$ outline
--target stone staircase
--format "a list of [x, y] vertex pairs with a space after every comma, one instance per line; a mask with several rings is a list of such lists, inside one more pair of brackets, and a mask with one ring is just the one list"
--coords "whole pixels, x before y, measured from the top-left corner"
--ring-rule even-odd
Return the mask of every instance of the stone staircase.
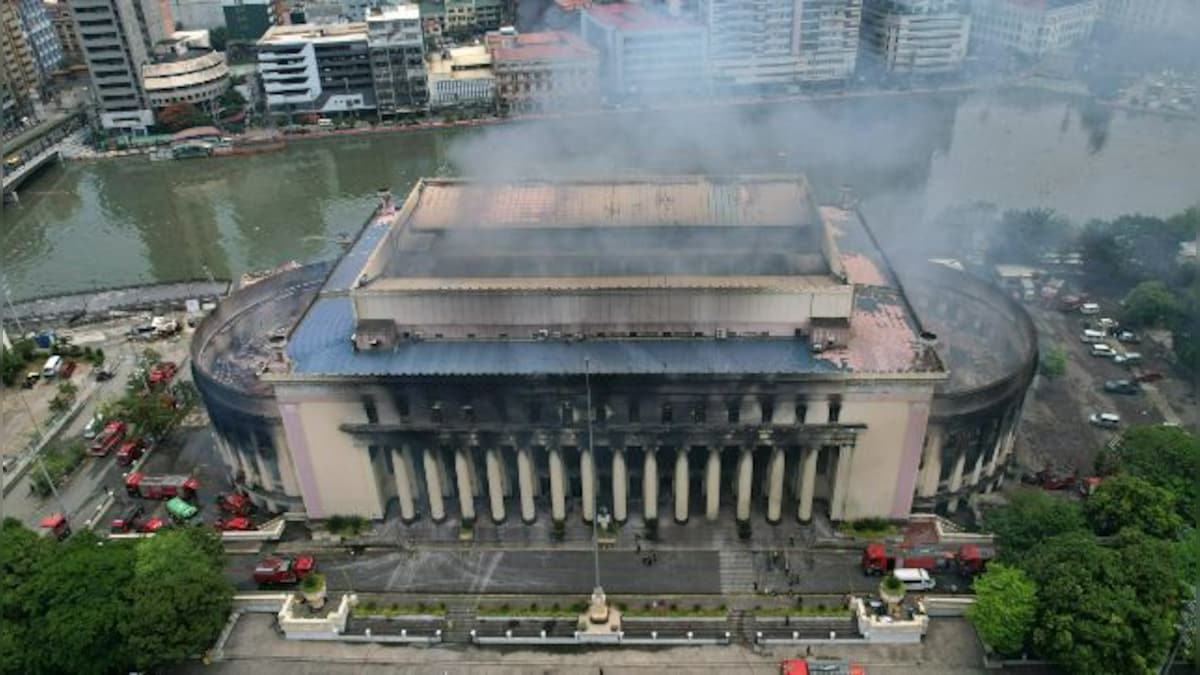
[[756, 624], [754, 615], [746, 610], [734, 608], [729, 611], [727, 622], [727, 629], [731, 636], [732, 642], [748, 644], [753, 643], [756, 629]]
[[476, 611], [474, 607], [459, 605], [452, 605], [447, 608], [446, 615], [446, 627], [443, 633], [443, 641], [447, 643], [471, 643], [470, 631], [476, 627]]
[[757, 577], [753, 551], [738, 551], [720, 550], [719, 555], [720, 587], [722, 593], [728, 594], [747, 593], [753, 592]]

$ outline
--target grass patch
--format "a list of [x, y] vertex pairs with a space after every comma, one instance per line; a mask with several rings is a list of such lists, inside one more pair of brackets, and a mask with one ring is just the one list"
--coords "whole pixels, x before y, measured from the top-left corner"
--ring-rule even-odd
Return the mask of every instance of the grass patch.
[[430, 605], [423, 603], [415, 605], [402, 605], [395, 603], [388, 605], [367, 601], [353, 607], [352, 614], [360, 616], [379, 616], [388, 617], [422, 615], [444, 615], [446, 610], [445, 605], [441, 603]]
[[822, 604], [810, 606], [776, 606], [756, 608], [755, 612], [756, 616], [771, 617], [834, 617], [839, 618], [851, 615], [849, 607], [841, 606], [826, 607]]
[[878, 539], [893, 535], [899, 531], [896, 525], [885, 519], [879, 518], [864, 518], [840, 524], [838, 529], [842, 534], [853, 537], [868, 539]]
[[531, 617], [563, 617], [574, 618], [586, 611], [587, 605], [581, 601], [570, 605], [563, 606], [557, 603], [547, 606], [535, 603], [514, 605], [506, 603], [498, 605], [482, 605], [477, 608], [476, 612], [478, 616], [508, 616]]
[[[82, 463], [86, 456], [86, 450], [83, 442], [75, 442], [59, 445], [42, 453], [42, 461], [48, 474], [54, 486], [61, 485], [67, 477]], [[51, 483], [47, 482], [44, 474], [36, 469], [30, 472], [31, 478], [31, 492], [39, 497], [48, 497], [52, 492]]]
[[671, 603], [657, 606], [645, 605], [638, 607], [631, 607], [623, 610], [624, 616], [630, 618], [669, 617], [724, 617], [728, 615], [728, 609], [724, 604], [714, 607], [697, 604], [689, 605], [682, 605]]
[[326, 525], [329, 532], [338, 535], [348, 537], [352, 537], [360, 535], [368, 529], [369, 523], [364, 517], [355, 515], [333, 515], [328, 518]]

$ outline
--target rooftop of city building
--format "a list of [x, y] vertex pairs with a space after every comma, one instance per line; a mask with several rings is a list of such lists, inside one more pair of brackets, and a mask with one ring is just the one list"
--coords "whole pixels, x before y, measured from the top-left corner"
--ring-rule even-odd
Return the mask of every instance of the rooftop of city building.
[[339, 24], [319, 24], [275, 25], [270, 27], [258, 41], [259, 45], [283, 44], [301, 42], [335, 42], [349, 40], [365, 40], [367, 36], [367, 25], [364, 21]]
[[497, 62], [514, 61], [536, 61], [556, 59], [575, 59], [595, 57], [596, 53], [582, 38], [571, 33], [559, 31], [551, 31], [524, 33], [507, 32], [504, 28], [498, 32], [488, 33], [484, 40]]
[[701, 25], [689, 19], [671, 14], [667, 7], [652, 9], [640, 4], [616, 3], [612, 4], [598, 4], [587, 7], [584, 11], [594, 22], [619, 31], [651, 31], [675, 29], [702, 29]]

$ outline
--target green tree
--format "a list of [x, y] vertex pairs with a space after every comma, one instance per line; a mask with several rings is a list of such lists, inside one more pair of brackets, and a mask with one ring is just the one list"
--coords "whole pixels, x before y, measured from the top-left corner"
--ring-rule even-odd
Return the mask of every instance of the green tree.
[[132, 599], [132, 617], [120, 627], [138, 668], [148, 670], [182, 662], [201, 654], [215, 641], [226, 621], [230, 610], [233, 589], [224, 576], [219, 540], [214, 532], [202, 527], [186, 527], [141, 541], [137, 546], [134, 578], [129, 589]]
[[49, 542], [23, 526], [19, 521], [8, 517], [0, 527], [0, 673], [20, 673], [29, 671], [29, 664], [25, 650], [31, 625], [38, 615], [29, 614], [22, 598], [26, 585], [50, 552]]
[[1056, 345], [1047, 349], [1041, 353], [1040, 366], [1040, 372], [1044, 375], [1051, 378], [1056, 378], [1061, 376], [1066, 373], [1067, 356], [1066, 352], [1061, 345]]
[[166, 130], [173, 133], [192, 127], [205, 125], [209, 120], [197, 107], [189, 103], [177, 103], [165, 107], [159, 112], [157, 122]]
[[1176, 511], [1176, 498], [1169, 490], [1155, 486], [1140, 478], [1133, 476], [1117, 476], [1105, 480], [1088, 499], [1085, 505], [1085, 512], [1096, 534], [1103, 536], [1113, 535], [1128, 527], [1137, 528], [1152, 536], [1169, 539], [1175, 536], [1182, 524], [1182, 520]]
[[226, 51], [228, 36], [228, 29], [224, 26], [218, 26], [211, 29], [209, 33], [210, 45], [214, 51], [222, 52]]
[[1036, 260], [1039, 254], [1058, 249], [1072, 241], [1074, 237], [1071, 224], [1067, 219], [1052, 210], [1043, 208], [1021, 210], [1011, 210], [1004, 213], [1001, 219], [1000, 227], [994, 231], [988, 246], [990, 259], [1001, 261], [1027, 261]]
[[1162, 281], [1152, 280], [1139, 283], [1124, 297], [1122, 319], [1127, 323], [1139, 326], [1153, 326], [1164, 325], [1175, 320], [1179, 312], [1179, 304], [1176, 297]]
[[128, 670], [130, 652], [122, 641], [113, 637], [115, 633], [132, 619], [127, 589], [133, 575], [133, 548], [124, 543], [103, 542], [87, 531], [77, 534], [65, 543], [55, 545], [53, 553], [42, 560], [34, 574], [23, 587], [22, 599], [27, 616], [36, 618], [29, 624], [25, 646], [29, 673], [54, 673], [105, 674]]
[[1087, 524], [1080, 507], [1076, 502], [1060, 499], [1047, 494], [1043, 490], [1021, 489], [1010, 495], [1007, 505], [986, 510], [983, 515], [984, 528], [996, 534], [998, 551], [1001, 559], [1007, 562], [1016, 562], [1022, 559], [1027, 552], [1043, 541], [1061, 534], [1087, 530]]
[[973, 583], [976, 601], [968, 610], [967, 617], [975, 627], [983, 641], [1003, 655], [1017, 655], [1023, 648], [1030, 633], [1037, 608], [1037, 587], [1020, 568], [995, 562]]
[[1118, 550], [1100, 545], [1089, 532], [1073, 532], [1045, 540], [1023, 558], [1022, 567], [1037, 585], [1039, 603], [1032, 638], [1037, 653], [1053, 661], [1066, 672], [1079, 674], [1110, 673], [1149, 675], [1165, 655], [1171, 632], [1162, 635], [1162, 622], [1153, 618], [1154, 613], [1164, 613], [1170, 618], [1170, 608], [1140, 598], [1137, 591], [1144, 581]]
[[1131, 427], [1124, 432], [1115, 451], [1102, 451], [1097, 461], [1098, 466], [1141, 478], [1153, 485], [1167, 489], [1176, 497], [1179, 512], [1187, 523], [1200, 523], [1200, 482], [1196, 478], [1200, 473], [1200, 440], [1182, 428], [1153, 425]]

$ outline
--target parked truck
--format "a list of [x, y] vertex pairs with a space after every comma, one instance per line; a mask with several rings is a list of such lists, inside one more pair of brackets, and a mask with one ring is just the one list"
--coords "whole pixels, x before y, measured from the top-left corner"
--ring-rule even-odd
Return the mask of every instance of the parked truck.
[[124, 438], [126, 430], [126, 424], [118, 420], [114, 420], [107, 423], [102, 430], [93, 440], [88, 450], [89, 454], [95, 456], [107, 456], [112, 450], [116, 449]]
[[133, 497], [148, 499], [167, 500], [177, 497], [189, 500], [193, 499], [200, 483], [193, 477], [180, 475], [163, 475], [155, 476], [147, 475], [141, 472], [132, 472], [125, 478], [125, 486], [128, 494]]
[[260, 560], [255, 567], [253, 576], [256, 583], [266, 586], [295, 584], [316, 570], [315, 557], [306, 555], [298, 556], [273, 556]]
[[890, 538], [886, 541], [869, 543], [863, 550], [861, 565], [864, 573], [870, 575], [883, 575], [897, 568], [920, 569], [932, 572], [957, 572], [965, 577], [970, 578], [984, 570], [988, 562], [995, 557], [994, 541], [991, 535], [972, 534], [955, 531], [951, 525], [937, 518], [929, 516], [914, 516], [901, 535]]
[[254, 510], [254, 506], [247, 495], [242, 492], [232, 492], [230, 493], [222, 493], [216, 496], [216, 504], [221, 511], [234, 516], [249, 516]]

